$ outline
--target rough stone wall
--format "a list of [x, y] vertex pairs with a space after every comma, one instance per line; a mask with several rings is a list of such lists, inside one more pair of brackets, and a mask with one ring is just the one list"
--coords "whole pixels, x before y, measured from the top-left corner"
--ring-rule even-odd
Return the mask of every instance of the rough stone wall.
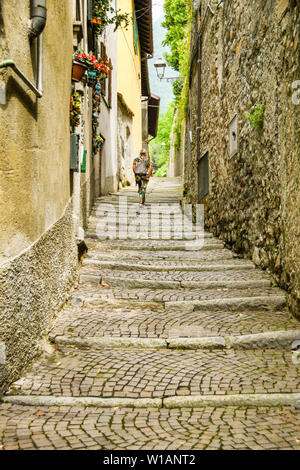
[[0, 340], [4, 342], [6, 347], [6, 365], [0, 365], [0, 394], [5, 390], [6, 386], [18, 377], [23, 370], [30, 365], [33, 359], [42, 352], [46, 343], [44, 338], [48, 333], [55, 314], [59, 310], [66, 299], [67, 294], [76, 278], [77, 268], [77, 252], [72, 224], [72, 206], [69, 202], [62, 217], [31, 246], [14, 258], [0, 267], [0, 323], [1, 327]]
[[[210, 160], [210, 191], [204, 202], [207, 208], [206, 225], [237, 251], [252, 259], [259, 265], [272, 271], [280, 285], [289, 291], [289, 302], [295, 315], [300, 315], [300, 214], [299, 210], [300, 174], [299, 160], [300, 150], [299, 123], [300, 105], [294, 105], [292, 84], [300, 78], [299, 42], [300, 38], [300, 2], [288, 0], [244, 2], [240, 0], [222, 3], [214, 16], [209, 12], [202, 27], [201, 120], [200, 155], [197, 155], [197, 66], [195, 60], [192, 71], [189, 108], [193, 138], [190, 144], [190, 155], [186, 145], [185, 172], [185, 201], [197, 203], [197, 159], [208, 151]], [[244, 114], [253, 106], [258, 104], [265, 104], [265, 117], [262, 129], [256, 130], [250, 125]], [[238, 152], [231, 157], [229, 147], [229, 124], [236, 113], [238, 120]], [[202, 3], [202, 20], [208, 2]], [[196, 40], [195, 25], [192, 43]], [[217, 2], [212, 2], [214, 8]]]
[[174, 177], [183, 176], [184, 172], [184, 144], [186, 137], [186, 122], [181, 120], [180, 131], [180, 142], [178, 146], [176, 132], [176, 127], [180, 118], [176, 109], [175, 113], [170, 137], [170, 153], [168, 169], [167, 174], [168, 177]]

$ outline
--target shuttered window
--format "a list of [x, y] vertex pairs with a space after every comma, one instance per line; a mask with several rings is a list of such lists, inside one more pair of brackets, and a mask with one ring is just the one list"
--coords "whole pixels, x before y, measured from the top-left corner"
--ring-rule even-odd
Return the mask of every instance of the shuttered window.
[[93, 0], [87, 0], [87, 20], [90, 21], [92, 20], [93, 16], [93, 2], [94, 4]]
[[137, 25], [136, 14], [134, 10], [133, 17], [133, 35], [134, 35], [133, 39], [134, 41], [134, 45], [135, 53], [138, 54], [138, 27]]
[[205, 196], [209, 194], [209, 154], [207, 151], [198, 162], [198, 202], [200, 203]]
[[[102, 78], [101, 81], [101, 91], [103, 96], [106, 96], [106, 78]], [[106, 57], [106, 48], [103, 42], [101, 42], [101, 56], [102, 58]]]

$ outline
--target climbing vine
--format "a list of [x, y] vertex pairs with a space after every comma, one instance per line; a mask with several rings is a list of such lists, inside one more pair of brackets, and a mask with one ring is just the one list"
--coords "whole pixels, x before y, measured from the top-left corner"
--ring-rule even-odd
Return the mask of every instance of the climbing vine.
[[[176, 71], [181, 73], [184, 63], [189, 57], [189, 51], [186, 50], [187, 28], [190, 22], [191, 10], [191, 0], [165, 0], [164, 6], [165, 14], [165, 20], [161, 25], [167, 30], [165, 40], [161, 43], [170, 47], [170, 53], [164, 53], [165, 61]], [[180, 79], [173, 82], [173, 92], [176, 100], [178, 100], [183, 90], [183, 81]]]
[[184, 77], [181, 81], [181, 88], [177, 90], [181, 92], [176, 93], [176, 81], [173, 86], [177, 111], [176, 119], [174, 125], [175, 143], [174, 141], [175, 148], [180, 149], [181, 143], [181, 127], [185, 122], [188, 108], [189, 86], [189, 69], [190, 65], [189, 60], [189, 56], [191, 36], [192, 8], [192, 0], [185, 0], [186, 12], [186, 20], [184, 24], [184, 38], [181, 44], [181, 48], [179, 56], [179, 61], [178, 70], [180, 75]]

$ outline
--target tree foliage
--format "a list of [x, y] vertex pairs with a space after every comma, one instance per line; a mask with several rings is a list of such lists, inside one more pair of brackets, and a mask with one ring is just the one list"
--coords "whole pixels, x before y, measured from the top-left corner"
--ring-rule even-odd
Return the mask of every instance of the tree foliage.
[[170, 147], [170, 136], [173, 120], [174, 113], [175, 103], [170, 103], [165, 113], [159, 115], [158, 132], [156, 138], [150, 142], [150, 153], [152, 162], [154, 166], [158, 169], [156, 175], [159, 176], [163, 176], [163, 171], [159, 169], [166, 165], [169, 159]]
[[[163, 27], [167, 29], [165, 40], [163, 41], [163, 45], [168, 45], [170, 49], [170, 54], [166, 53], [164, 55], [166, 62], [176, 71], [181, 73], [182, 64], [186, 59], [187, 52], [185, 47], [186, 41], [186, 28], [189, 18], [189, 0], [165, 0], [164, 6], [165, 14], [165, 21], [162, 23]], [[181, 95], [183, 85], [181, 79], [180, 79], [173, 82], [173, 91], [175, 98], [176, 103]]]
[[162, 24], [163, 27], [167, 29], [166, 37], [162, 44], [170, 46], [170, 54], [165, 53], [165, 58], [167, 62], [174, 70], [179, 71], [181, 55], [184, 53], [182, 45], [185, 39], [185, 26], [187, 22], [187, 18], [188, 14], [186, 4], [186, 0], [165, 0], [164, 6], [165, 14], [165, 20]]
[[[189, 75], [189, 61], [190, 39], [192, 12], [192, 0], [165, 0], [164, 6], [165, 14], [165, 20], [162, 24], [167, 30], [166, 37], [162, 44], [170, 46], [170, 54], [165, 54], [165, 58], [168, 64], [176, 71], [185, 78], [173, 82], [174, 101], [170, 103], [167, 112], [160, 116], [158, 132], [156, 139], [151, 142], [150, 147], [151, 156], [156, 172], [156, 176], [166, 176], [169, 161], [170, 149], [171, 129], [174, 123], [174, 138], [173, 145], [179, 149], [181, 145], [181, 131], [186, 119], [186, 113], [188, 105]], [[174, 122], [174, 112], [176, 107], [177, 111], [177, 117], [175, 123]]]

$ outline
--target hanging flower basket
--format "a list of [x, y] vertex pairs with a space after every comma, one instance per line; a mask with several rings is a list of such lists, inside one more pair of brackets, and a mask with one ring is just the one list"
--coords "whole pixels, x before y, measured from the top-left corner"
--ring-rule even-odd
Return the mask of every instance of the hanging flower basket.
[[72, 79], [77, 82], [81, 80], [86, 70], [88, 70], [90, 79], [96, 80], [96, 78], [100, 79], [105, 78], [109, 75], [113, 67], [112, 68], [111, 60], [107, 57], [100, 57], [96, 58], [96, 56], [87, 54], [80, 50], [78, 50], [73, 53], [73, 64]]
[[87, 70], [87, 66], [85, 64], [75, 61], [73, 61], [72, 75], [72, 79], [73, 81], [78, 82], [81, 80], [84, 75], [86, 70]]

